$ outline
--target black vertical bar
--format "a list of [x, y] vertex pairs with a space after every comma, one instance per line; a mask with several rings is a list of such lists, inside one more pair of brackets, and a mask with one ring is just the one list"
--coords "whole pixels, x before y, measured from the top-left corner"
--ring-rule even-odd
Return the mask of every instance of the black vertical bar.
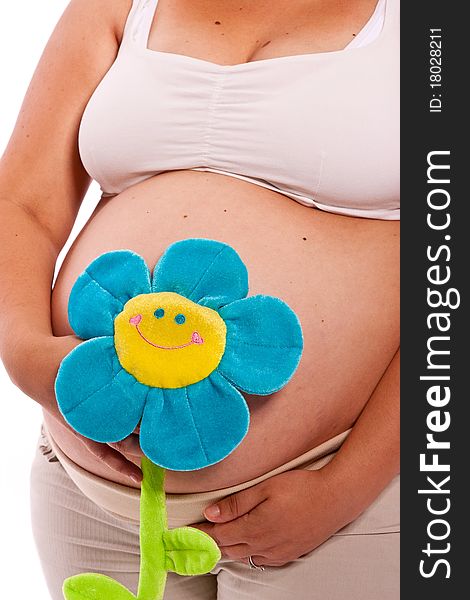
[[[464, 16], [464, 5], [434, 0], [423, 2], [401, 2], [401, 109], [402, 301], [402, 380], [401, 389], [402, 421], [402, 476], [401, 509], [402, 516], [401, 599], [453, 599], [468, 596], [467, 578], [470, 530], [464, 510], [470, 503], [467, 488], [470, 452], [469, 391], [466, 387], [466, 374], [470, 372], [468, 293], [470, 238], [469, 194], [466, 187], [469, 123], [465, 90], [468, 79], [468, 25]], [[449, 471], [426, 471], [420, 464], [420, 454], [425, 454], [424, 463], [428, 465], [434, 460], [441, 465], [449, 465]], [[431, 433], [435, 442], [450, 443], [450, 448], [427, 448]], [[428, 343], [433, 350], [449, 351], [449, 354], [430, 354]], [[428, 173], [429, 162], [450, 168], [434, 168]], [[450, 380], [419, 379], [446, 375]], [[445, 402], [446, 386], [451, 399]], [[453, 307], [443, 305], [446, 298]], [[440, 306], [439, 291], [444, 299]], [[435, 385], [434, 394], [428, 390]]]

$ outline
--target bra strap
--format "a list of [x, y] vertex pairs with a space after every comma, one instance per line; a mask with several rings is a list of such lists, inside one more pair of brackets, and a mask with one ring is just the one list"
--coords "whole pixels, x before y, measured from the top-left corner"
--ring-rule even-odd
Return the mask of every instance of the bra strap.
[[400, 28], [400, 0], [386, 0], [385, 7], [384, 23], [382, 32], [381, 37], [385, 38], [388, 36], [395, 40], [399, 40], [399, 36], [397, 34]]
[[158, 0], [133, 0], [132, 6], [128, 15], [125, 25], [121, 42], [121, 46], [128, 43], [136, 44], [142, 48], [146, 48], [151, 27], [154, 15], [158, 4]]

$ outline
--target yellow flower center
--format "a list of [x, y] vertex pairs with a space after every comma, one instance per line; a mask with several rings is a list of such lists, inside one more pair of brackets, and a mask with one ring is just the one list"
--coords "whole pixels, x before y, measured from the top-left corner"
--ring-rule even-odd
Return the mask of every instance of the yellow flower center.
[[120, 365], [140, 382], [151, 387], [170, 388], [179, 388], [201, 381], [216, 369], [225, 351], [226, 335], [226, 325], [217, 312], [209, 308], [201, 306], [174, 292], [159, 292], [139, 295], [129, 300], [114, 321], [115, 346]]

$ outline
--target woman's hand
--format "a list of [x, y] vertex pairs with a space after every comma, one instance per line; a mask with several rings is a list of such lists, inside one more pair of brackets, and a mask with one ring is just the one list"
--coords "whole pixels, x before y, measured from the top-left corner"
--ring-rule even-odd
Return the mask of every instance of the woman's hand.
[[266, 481], [221, 500], [218, 504], [208, 507], [204, 514], [211, 523], [200, 523], [192, 525], [213, 537], [219, 546], [224, 557], [248, 562], [247, 557], [251, 555], [256, 565], [281, 566], [298, 558], [311, 551], [322, 543], [357, 516], [349, 500], [344, 498], [331, 486], [327, 466], [317, 471], [294, 470], [272, 477]]
[[294, 470], [275, 476], [262, 483], [228, 497], [205, 510], [205, 517], [212, 522], [192, 525], [211, 535], [220, 546], [222, 554], [230, 559], [247, 561], [249, 555], [257, 565], [281, 566], [311, 551], [361, 514], [373, 501], [399, 471], [399, 389], [400, 353], [398, 349], [346, 440], [331, 461], [318, 471]]
[[19, 344], [17, 350], [16, 366], [10, 370], [10, 376], [12, 380], [22, 391], [42, 405], [45, 410], [64, 427], [71, 431], [78, 441], [96, 458], [100, 460], [113, 470], [131, 478], [137, 484], [142, 480], [142, 474], [139, 467], [140, 463], [141, 451], [137, 436], [133, 434], [124, 440], [113, 444], [98, 443], [81, 435], [68, 425], [58, 407], [54, 387], [56, 377], [62, 359], [84, 340], [74, 335], [50, 336], [36, 339], [23, 346]]

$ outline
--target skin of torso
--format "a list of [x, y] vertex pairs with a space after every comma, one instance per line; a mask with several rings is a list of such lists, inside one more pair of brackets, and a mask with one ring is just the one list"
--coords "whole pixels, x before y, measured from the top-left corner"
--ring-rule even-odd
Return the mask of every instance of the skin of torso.
[[[168, 245], [180, 239], [195, 237], [213, 238], [233, 245], [248, 268], [250, 294], [264, 293], [282, 298], [298, 314], [304, 334], [304, 351], [299, 367], [290, 382], [280, 391], [270, 396], [245, 396], [251, 411], [250, 431], [240, 445], [221, 463], [193, 472], [167, 472], [166, 490], [175, 493], [197, 492], [227, 487], [254, 478], [290, 460], [353, 425], [399, 346], [399, 222], [341, 216], [306, 207], [285, 196], [241, 180], [219, 174], [190, 171], [174, 171], [154, 176], [111, 198], [103, 198], [69, 250], [60, 269], [51, 297], [53, 335], [73, 334], [67, 319], [67, 306], [70, 290], [77, 277], [98, 254], [121, 248], [131, 249], [143, 256], [151, 270]], [[185, 2], [174, 2], [171, 9], [161, 0], [158, 24], [151, 33], [159, 36], [154, 49], [185, 54], [227, 64], [291, 54], [342, 48], [349, 42], [348, 27], [338, 25], [336, 38], [331, 32], [331, 11], [340, 11], [341, 3], [302, 3], [316, 6], [320, 24], [317, 28], [296, 27], [298, 13], [292, 14], [292, 23], [285, 22], [277, 38], [271, 30], [255, 41], [249, 34], [248, 3], [236, 4], [246, 8], [244, 21], [233, 19], [234, 2], [230, 10], [217, 8], [224, 3], [197, 2], [184, 20], [190, 24], [216, 21], [247, 25], [234, 45], [209, 44], [210, 28], [205, 35], [171, 36], [171, 31]], [[92, 456], [69, 430], [45, 412], [48, 429], [63, 451], [77, 464], [101, 477], [127, 485], [136, 485]], [[369, 2], [352, 2], [344, 14], [345, 22], [360, 26], [367, 20], [376, 4]], [[312, 38], [312, 29], [318, 33], [316, 47], [305, 45], [305, 32]], [[240, 48], [247, 48], [250, 40], [253, 50], [242, 55]], [[287, 45], [285, 30], [292, 34]]]

